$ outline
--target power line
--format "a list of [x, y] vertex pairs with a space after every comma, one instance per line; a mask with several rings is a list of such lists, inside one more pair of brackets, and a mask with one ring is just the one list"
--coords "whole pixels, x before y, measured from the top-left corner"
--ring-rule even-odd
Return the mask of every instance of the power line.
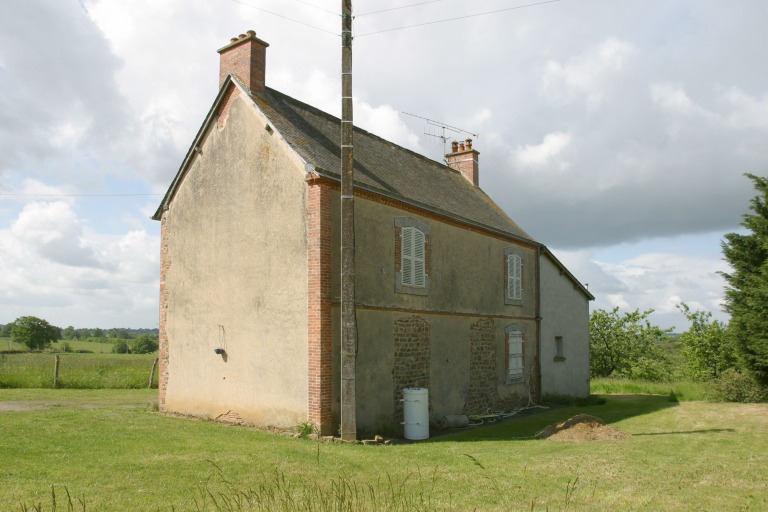
[[306, 26], [320, 31], [340, 37], [340, 34], [300, 21], [268, 10], [249, 4], [240, 0], [229, 0], [235, 3], [252, 8], [283, 19]]
[[162, 196], [165, 194], [145, 193], [117, 194], [37, 194], [15, 193], [0, 193], [0, 196], [27, 197], [126, 197], [149, 196]]
[[355, 17], [358, 17], [385, 12], [402, 9], [413, 7], [426, 4], [440, 2], [445, 0], [430, 0], [428, 1], [412, 4], [396, 7], [374, 11], [356, 15]]
[[301, 0], [291, 0], [293, 1], [316, 9], [331, 14], [335, 16], [342, 16], [337, 12], [329, 10], [326, 9], [305, 1]]
[[546, 0], [540, 2], [518, 6], [490, 11], [462, 16], [416, 24], [377, 31], [357, 35], [356, 37], [360, 37], [377, 34], [422, 26], [447, 22], [475, 17], [507, 11], [542, 5], [552, 3], [559, 2], [562, 0]]

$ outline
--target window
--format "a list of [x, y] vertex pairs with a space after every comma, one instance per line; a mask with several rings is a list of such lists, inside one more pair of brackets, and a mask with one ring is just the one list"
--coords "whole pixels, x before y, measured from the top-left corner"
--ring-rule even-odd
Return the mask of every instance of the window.
[[505, 251], [505, 273], [506, 279], [505, 290], [505, 304], [521, 305], [523, 297], [523, 262], [521, 252], [515, 248], [507, 248]]
[[416, 219], [403, 217], [395, 219], [395, 245], [396, 271], [395, 292], [419, 295], [427, 295], [429, 288], [430, 259], [429, 255], [430, 235], [430, 229], [426, 224]]
[[554, 361], [558, 362], [565, 361], [563, 342], [563, 336], [555, 336], [555, 354]]
[[524, 356], [524, 327], [517, 324], [513, 324], [505, 327], [505, 340], [507, 360], [506, 363], [506, 384], [521, 382], [524, 378], [524, 369], [525, 365]]

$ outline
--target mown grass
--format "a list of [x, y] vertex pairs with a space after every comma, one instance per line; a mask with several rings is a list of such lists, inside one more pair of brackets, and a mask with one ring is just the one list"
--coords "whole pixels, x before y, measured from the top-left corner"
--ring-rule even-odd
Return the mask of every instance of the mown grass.
[[[607, 397], [606, 405], [556, 408], [491, 426], [433, 438], [425, 442], [387, 446], [365, 446], [292, 439], [254, 429], [148, 413], [147, 403], [155, 394], [147, 391], [0, 390], [0, 406], [18, 402], [42, 404], [45, 408], [0, 413], [4, 433], [0, 438], [0, 501], [9, 511], [40, 504], [40, 510], [50, 511], [51, 486], [84, 501], [88, 510], [178, 511], [185, 510], [399, 510], [621, 511], [760, 510], [768, 509], [768, 404], [752, 405], [670, 401], [668, 394]], [[579, 413], [590, 413], [633, 435], [629, 440], [564, 443], [534, 439], [536, 430]], [[50, 407], [52, 401], [69, 405]], [[90, 402], [102, 396], [97, 407]], [[135, 395], [133, 406], [125, 405]]]
[[[148, 387], [152, 366], [156, 355], [112, 354], [87, 354], [69, 353], [55, 354], [43, 353], [0, 354], [0, 388], [54, 388], [54, 377], [55, 357], [59, 356], [59, 388], [86, 389], [114, 388], [119, 389], [136, 389]], [[153, 380], [153, 386], [157, 387], [157, 372]]]
[[596, 379], [594, 377], [591, 381], [591, 393], [596, 394], [649, 394], [673, 396], [680, 401], [693, 401], [706, 400], [708, 393], [708, 386], [705, 382], [682, 381], [678, 381], [666, 383], [642, 381], [625, 379], [603, 378]]

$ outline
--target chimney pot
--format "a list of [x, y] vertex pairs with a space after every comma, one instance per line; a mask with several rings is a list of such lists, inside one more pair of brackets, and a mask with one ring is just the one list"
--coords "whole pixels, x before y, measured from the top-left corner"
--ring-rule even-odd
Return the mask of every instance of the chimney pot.
[[459, 145], [459, 150], [461, 151], [465, 151], [465, 144], [464, 142], [460, 142]]
[[244, 39], [246, 36], [245, 34], [241, 34], [237, 37], [240, 39]]
[[230, 42], [233, 43], [239, 40], [238, 39], [237, 37], [236, 37], [234, 37], [230, 39]]
[[247, 35], [252, 37], [256, 35], [256, 32], [252, 30], [248, 30], [246, 33]]
[[454, 140], [451, 144], [451, 149], [452, 153], [456, 153], [458, 150], [458, 141]]
[[467, 138], [465, 141], [466, 149], [468, 150], [472, 149], [472, 140], [471, 138]]

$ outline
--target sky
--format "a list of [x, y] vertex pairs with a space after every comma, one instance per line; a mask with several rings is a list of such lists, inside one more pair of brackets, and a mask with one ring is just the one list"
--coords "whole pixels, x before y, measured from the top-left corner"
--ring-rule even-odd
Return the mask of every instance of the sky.
[[[682, 332], [689, 326], [675, 306], [682, 302], [727, 321], [722, 309], [725, 264], [719, 247], [725, 233], [737, 231], [754, 191], [743, 173], [768, 174], [768, 67], [763, 60], [768, 43], [768, 3], [763, 0], [554, 0], [432, 0], [353, 1], [355, 125], [439, 161], [445, 152], [441, 138], [472, 138], [480, 156], [480, 186], [527, 232], [550, 248], [595, 296], [591, 309], [653, 310], [652, 323]], [[268, 43], [266, 85], [338, 116], [340, 109], [340, 1], [306, 0], [5, 0], [0, 34], [0, 324], [24, 315], [36, 315], [62, 327], [154, 327], [158, 326], [159, 224], [151, 219], [218, 92], [218, 49], [250, 28]]]

